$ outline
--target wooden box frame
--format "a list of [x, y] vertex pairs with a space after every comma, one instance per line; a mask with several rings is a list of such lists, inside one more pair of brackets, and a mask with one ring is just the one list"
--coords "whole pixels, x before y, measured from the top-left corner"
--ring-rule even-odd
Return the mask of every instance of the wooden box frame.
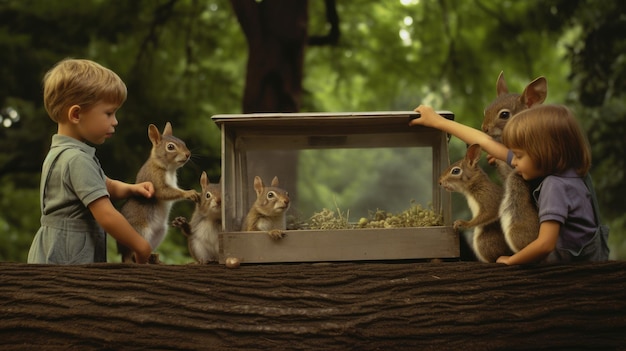
[[[438, 179], [442, 171], [449, 166], [448, 145], [448, 135], [438, 130], [421, 126], [408, 127], [409, 119], [418, 117], [417, 113], [410, 111], [379, 111], [375, 112], [230, 114], [215, 115], [211, 118], [221, 129], [222, 203], [222, 232], [219, 236], [220, 253], [219, 262], [223, 264], [228, 257], [237, 258], [243, 263], [338, 261], [449, 258], [459, 257], [459, 236], [451, 226], [451, 205], [450, 194], [438, 186]], [[444, 226], [380, 229], [308, 230], [287, 230], [284, 239], [274, 241], [265, 233], [240, 231], [240, 225], [254, 199], [249, 199], [249, 188], [252, 182], [247, 173], [246, 151], [259, 147], [272, 150], [309, 148], [314, 137], [317, 148], [332, 148], [332, 142], [325, 144], [323, 140], [346, 140], [361, 147], [384, 147], [404, 144], [408, 140], [421, 146], [430, 146], [432, 150], [432, 205], [443, 217]], [[437, 111], [452, 120], [454, 115], [447, 111]]]

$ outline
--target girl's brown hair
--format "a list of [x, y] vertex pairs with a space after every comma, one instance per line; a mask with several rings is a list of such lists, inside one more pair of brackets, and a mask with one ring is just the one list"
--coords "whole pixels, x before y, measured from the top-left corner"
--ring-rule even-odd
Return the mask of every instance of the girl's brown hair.
[[43, 81], [43, 89], [44, 105], [51, 119], [58, 122], [71, 106], [78, 105], [85, 109], [89, 109], [97, 103], [103, 102], [121, 105], [125, 102], [127, 95], [127, 88], [119, 76], [114, 72], [93, 61], [81, 59], [64, 59], [58, 63], [45, 74]]
[[547, 174], [559, 174], [572, 167], [580, 177], [586, 175], [591, 165], [591, 154], [588, 141], [583, 131], [572, 112], [567, 107], [560, 105], [538, 105], [521, 112], [511, 118], [503, 130], [502, 141], [509, 149], [520, 149], [525, 151], [538, 168]]

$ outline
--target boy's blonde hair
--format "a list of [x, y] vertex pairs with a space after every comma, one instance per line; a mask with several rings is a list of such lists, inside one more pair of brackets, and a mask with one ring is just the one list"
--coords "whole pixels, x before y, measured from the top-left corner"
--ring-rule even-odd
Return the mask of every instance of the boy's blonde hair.
[[573, 113], [563, 105], [547, 105], [538, 105], [517, 114], [510, 119], [503, 130], [502, 141], [509, 149], [520, 149], [525, 151], [538, 168], [547, 174], [559, 174], [572, 167], [580, 177], [586, 175], [591, 165], [591, 154], [588, 141]]
[[127, 97], [127, 89], [125, 84], [115, 72], [93, 61], [82, 59], [64, 59], [58, 63], [46, 73], [43, 79], [43, 88], [44, 106], [51, 119], [58, 123], [71, 106], [78, 105], [82, 108], [87, 110], [97, 103], [102, 102], [116, 104], [120, 106], [124, 103]]

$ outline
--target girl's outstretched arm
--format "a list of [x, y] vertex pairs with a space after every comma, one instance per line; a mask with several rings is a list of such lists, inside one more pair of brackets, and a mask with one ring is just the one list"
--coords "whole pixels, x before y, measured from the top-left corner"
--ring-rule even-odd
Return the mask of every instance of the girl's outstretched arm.
[[501, 160], [506, 161], [508, 150], [504, 145], [496, 141], [486, 134], [479, 130], [473, 128], [445, 118], [438, 114], [429, 106], [419, 105], [414, 111], [420, 113], [421, 117], [411, 120], [410, 125], [420, 125], [438, 129], [450, 134], [460, 139], [469, 145], [474, 144], [480, 145], [483, 150], [494, 157]]

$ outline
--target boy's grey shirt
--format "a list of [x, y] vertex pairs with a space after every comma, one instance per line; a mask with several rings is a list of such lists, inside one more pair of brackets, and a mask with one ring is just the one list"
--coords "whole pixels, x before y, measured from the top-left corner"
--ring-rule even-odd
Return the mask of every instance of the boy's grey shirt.
[[95, 154], [95, 148], [72, 138], [58, 134], [53, 136], [50, 150], [43, 164], [40, 189], [41, 225], [33, 241], [28, 257], [28, 263], [78, 264], [100, 262], [106, 262], [106, 237], [101, 227], [97, 224], [88, 208], [91, 202], [109, 194], [106, 188], [106, 177]]

